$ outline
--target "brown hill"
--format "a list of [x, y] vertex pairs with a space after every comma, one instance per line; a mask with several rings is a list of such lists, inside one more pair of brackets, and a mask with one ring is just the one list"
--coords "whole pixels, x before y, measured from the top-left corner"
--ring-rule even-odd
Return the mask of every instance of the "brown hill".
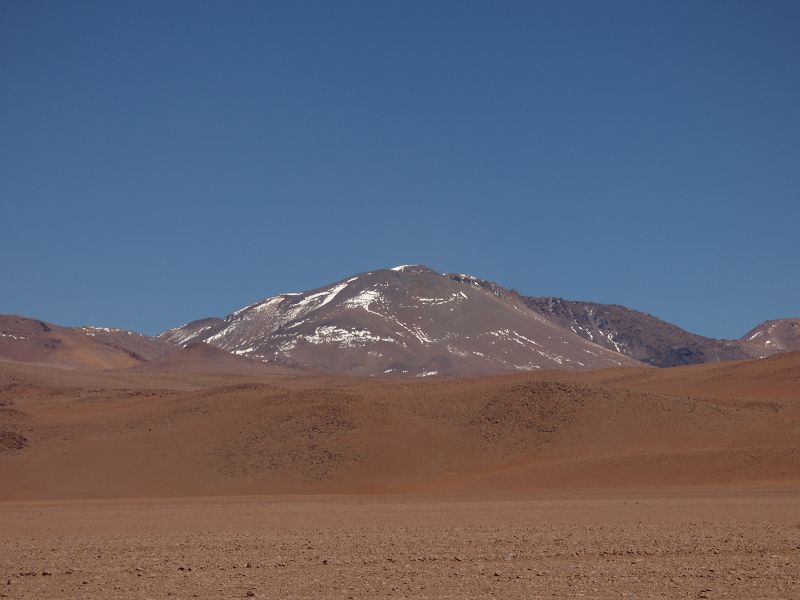
[[[0, 499], [214, 495], [260, 493], [511, 492], [558, 488], [765, 482], [775, 484], [800, 481], [800, 354], [793, 353], [762, 360], [666, 369], [630, 368], [593, 371], [556, 371], [453, 380], [370, 379], [306, 374], [289, 377], [279, 373], [216, 376], [213, 372], [147, 369], [95, 372], [56, 370], [33, 366], [0, 362], [0, 482]], [[197, 346], [183, 355], [196, 365], [218, 368], [216, 357], [208, 364]]]
[[149, 360], [165, 356], [174, 351], [174, 347], [164, 341], [125, 330], [90, 326], [77, 328], [64, 327], [38, 320], [14, 315], [0, 315], [0, 360], [31, 363], [81, 369], [98, 369], [123, 368], [137, 365]]

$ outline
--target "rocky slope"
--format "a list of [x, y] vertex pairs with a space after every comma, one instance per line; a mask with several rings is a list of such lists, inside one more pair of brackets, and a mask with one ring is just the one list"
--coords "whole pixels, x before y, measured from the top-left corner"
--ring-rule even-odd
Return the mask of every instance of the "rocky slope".
[[150, 360], [163, 357], [175, 350], [174, 346], [158, 339], [121, 329], [90, 326], [72, 328], [60, 326], [34, 319], [13, 315], [0, 315], [0, 360], [44, 364], [61, 367], [94, 369], [123, 368], [137, 365]]
[[610, 367], [637, 364], [632, 359], [587, 340], [529, 309], [516, 294], [475, 284], [467, 277], [444, 276], [424, 266], [411, 265], [360, 274], [308, 292], [276, 295], [231, 313], [221, 320], [203, 319], [163, 333], [159, 338], [183, 345], [201, 341], [239, 355], [336, 372], [373, 375], [468, 375], [547, 368]]
[[464, 274], [447, 274], [450, 279], [488, 291], [499, 298], [519, 300], [531, 309], [564, 328], [592, 342], [650, 365], [661, 367], [766, 357], [777, 353], [800, 350], [800, 318], [789, 318], [766, 321], [738, 340], [716, 339], [695, 334], [646, 313], [620, 305], [568, 300], [556, 297], [523, 296], [517, 290], [506, 288], [494, 282]]
[[800, 318], [788, 318], [765, 321], [742, 337], [741, 341], [746, 343], [758, 356], [768, 356], [776, 353], [800, 350]]
[[740, 341], [712, 339], [691, 333], [651, 315], [622, 306], [568, 300], [551, 297], [526, 297], [522, 299], [527, 306], [576, 334], [607, 348], [612, 349], [645, 363], [660, 367], [668, 367], [691, 364], [751, 358], [756, 355], [753, 349]]

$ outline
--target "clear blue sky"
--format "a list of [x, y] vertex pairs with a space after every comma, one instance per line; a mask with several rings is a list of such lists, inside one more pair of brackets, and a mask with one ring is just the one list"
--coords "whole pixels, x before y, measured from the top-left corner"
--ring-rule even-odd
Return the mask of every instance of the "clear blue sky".
[[153, 333], [195, 318], [223, 314], [270, 294], [315, 287], [356, 272], [408, 262], [479, 275], [531, 294], [626, 304], [709, 336], [738, 337], [761, 320], [800, 314], [800, 2], [324, 2], [5, 2], [0, 9], [0, 310], [67, 324], [104, 324]]

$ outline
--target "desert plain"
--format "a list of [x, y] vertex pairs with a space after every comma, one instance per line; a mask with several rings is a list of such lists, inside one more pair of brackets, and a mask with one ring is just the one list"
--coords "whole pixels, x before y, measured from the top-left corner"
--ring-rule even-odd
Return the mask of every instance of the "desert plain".
[[135, 368], [67, 369], [41, 364], [0, 362], [0, 598], [799, 598], [800, 587], [800, 353], [786, 353], [765, 359], [665, 369], [634, 367], [588, 371], [546, 371], [489, 377], [424, 380], [336, 376], [265, 365], [198, 345]]

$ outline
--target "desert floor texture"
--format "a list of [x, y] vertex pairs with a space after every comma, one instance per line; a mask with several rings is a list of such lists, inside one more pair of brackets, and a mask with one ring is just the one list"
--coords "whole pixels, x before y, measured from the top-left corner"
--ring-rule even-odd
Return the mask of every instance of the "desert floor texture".
[[241, 499], [7, 504], [0, 509], [0, 529], [5, 545], [0, 561], [5, 598], [377, 598], [800, 598], [800, 515], [797, 489], [769, 490], [696, 490], [600, 492], [494, 498], [394, 497], [287, 498], [263, 497]]

